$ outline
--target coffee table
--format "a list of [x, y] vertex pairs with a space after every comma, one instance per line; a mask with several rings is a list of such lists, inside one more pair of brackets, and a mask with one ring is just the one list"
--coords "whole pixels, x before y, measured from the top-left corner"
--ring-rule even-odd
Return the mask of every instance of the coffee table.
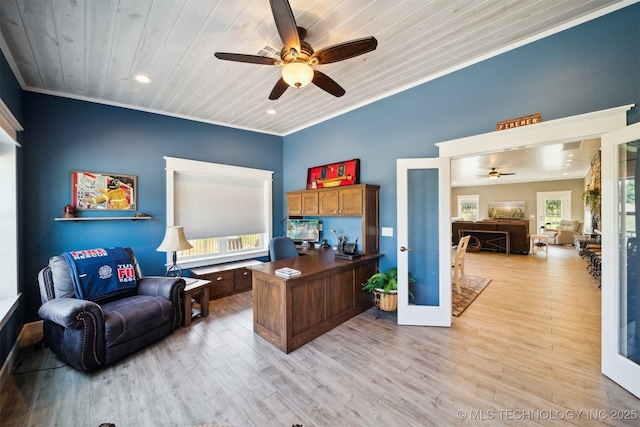
[[[183, 309], [184, 315], [183, 326], [190, 326], [192, 319], [199, 315], [202, 317], [207, 317], [209, 313], [209, 300], [211, 281], [207, 280], [188, 278], [183, 278], [187, 284], [183, 292]], [[200, 310], [192, 309], [191, 299], [199, 295], [200, 306]]]

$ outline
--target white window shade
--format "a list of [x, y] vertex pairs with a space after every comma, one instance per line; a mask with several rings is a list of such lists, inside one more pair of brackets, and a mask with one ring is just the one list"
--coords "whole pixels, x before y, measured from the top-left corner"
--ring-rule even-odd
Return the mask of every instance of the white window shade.
[[267, 228], [265, 221], [265, 185], [263, 181], [259, 181], [229, 177], [222, 177], [184, 172], [176, 172], [174, 176], [175, 208], [175, 224], [185, 226], [185, 231], [189, 239], [195, 239], [257, 233], [264, 233]]

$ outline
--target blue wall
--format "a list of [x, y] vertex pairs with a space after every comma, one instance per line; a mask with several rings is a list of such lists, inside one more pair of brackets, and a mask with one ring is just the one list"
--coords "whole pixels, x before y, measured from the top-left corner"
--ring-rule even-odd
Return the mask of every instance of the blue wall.
[[[278, 221], [284, 217], [284, 191], [304, 189], [308, 167], [353, 158], [361, 158], [361, 182], [381, 185], [381, 225], [396, 228], [396, 158], [437, 157], [436, 142], [493, 131], [496, 121], [539, 112], [545, 121], [631, 103], [640, 104], [640, 4], [622, 10], [404, 92], [283, 138], [39, 94], [25, 93], [23, 101], [17, 84], [4, 60], [0, 64], [0, 95], [25, 127], [19, 161], [24, 158], [19, 191], [24, 207], [18, 206], [23, 229], [20, 235], [21, 289], [26, 295], [29, 304], [21, 304], [18, 316], [36, 321], [39, 302], [36, 274], [52, 255], [66, 250], [101, 245], [131, 245], [136, 251], [146, 275], [163, 273], [164, 254], [154, 251], [164, 235], [165, 215], [164, 155], [274, 170], [274, 234], [279, 230]], [[70, 198], [69, 174], [73, 168], [138, 175], [140, 210], [154, 216], [149, 222], [116, 221], [71, 223], [54, 221]], [[0, 334], [0, 360], [4, 361], [7, 341], [10, 349], [24, 320], [13, 317]], [[381, 237], [382, 269], [395, 264], [396, 238]], [[328, 226], [355, 238], [359, 226], [351, 221], [327, 220]], [[637, 107], [629, 114], [629, 124], [640, 120]]]
[[[540, 112], [545, 121], [633, 103], [640, 106], [640, 5], [636, 4], [598, 19], [501, 55], [290, 135], [284, 138], [284, 164], [297, 166], [285, 170], [284, 191], [303, 189], [308, 167], [354, 158], [361, 158], [361, 182], [381, 185], [381, 226], [394, 227], [394, 237], [381, 237], [381, 268], [385, 269], [396, 264], [396, 158], [437, 157], [439, 152], [433, 143], [494, 131], [496, 121]], [[638, 107], [629, 112], [629, 123], [639, 121]], [[333, 224], [332, 228], [341, 229], [341, 224]]]
[[[274, 227], [279, 227], [278, 221], [282, 218], [282, 181], [283, 157], [281, 137], [234, 129], [115, 107], [33, 93], [24, 93], [25, 124], [24, 141], [25, 170], [24, 253], [29, 320], [37, 320], [37, 309], [40, 303], [36, 277], [39, 270], [46, 265], [50, 256], [69, 250], [105, 246], [131, 246], [135, 251], [145, 275], [164, 274], [165, 253], [157, 252], [156, 248], [162, 240], [166, 224], [165, 165], [164, 155], [275, 171], [273, 187]], [[70, 172], [74, 169], [138, 175], [138, 211], [151, 215], [153, 219], [142, 221], [108, 221], [56, 222], [53, 218], [62, 216], [62, 207], [71, 202]]]

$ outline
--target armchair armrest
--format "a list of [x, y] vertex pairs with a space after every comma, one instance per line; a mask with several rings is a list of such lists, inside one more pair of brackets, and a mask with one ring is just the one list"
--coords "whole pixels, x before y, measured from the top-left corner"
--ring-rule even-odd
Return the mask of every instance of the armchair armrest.
[[66, 328], [75, 329], [82, 329], [85, 325], [81, 318], [82, 313], [91, 313], [99, 323], [104, 323], [102, 309], [98, 304], [90, 301], [73, 298], [56, 298], [43, 304], [38, 311], [39, 316], [44, 320], [50, 321]]
[[179, 294], [184, 289], [185, 285], [184, 279], [177, 277], [153, 276], [146, 276], [139, 280], [138, 289], [138, 294], [143, 295], [158, 296], [162, 296], [168, 299], [172, 300], [176, 293]]
[[57, 298], [44, 303], [37, 312], [44, 321], [44, 343], [65, 362], [76, 368], [86, 372], [96, 369], [104, 364], [104, 317], [101, 307], [94, 302], [72, 298]]
[[177, 277], [153, 276], [148, 276], [141, 278], [138, 284], [138, 295], [162, 296], [172, 301], [174, 311], [173, 315], [172, 330], [176, 328], [182, 321], [183, 316], [181, 300], [183, 291], [186, 285], [184, 279]]

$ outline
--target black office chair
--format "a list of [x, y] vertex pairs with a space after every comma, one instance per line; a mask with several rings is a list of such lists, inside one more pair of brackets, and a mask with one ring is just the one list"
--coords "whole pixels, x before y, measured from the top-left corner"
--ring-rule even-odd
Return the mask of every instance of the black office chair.
[[273, 261], [290, 258], [298, 257], [299, 255], [296, 246], [294, 242], [291, 238], [284, 236], [273, 238], [269, 243], [269, 248], [270, 260]]

